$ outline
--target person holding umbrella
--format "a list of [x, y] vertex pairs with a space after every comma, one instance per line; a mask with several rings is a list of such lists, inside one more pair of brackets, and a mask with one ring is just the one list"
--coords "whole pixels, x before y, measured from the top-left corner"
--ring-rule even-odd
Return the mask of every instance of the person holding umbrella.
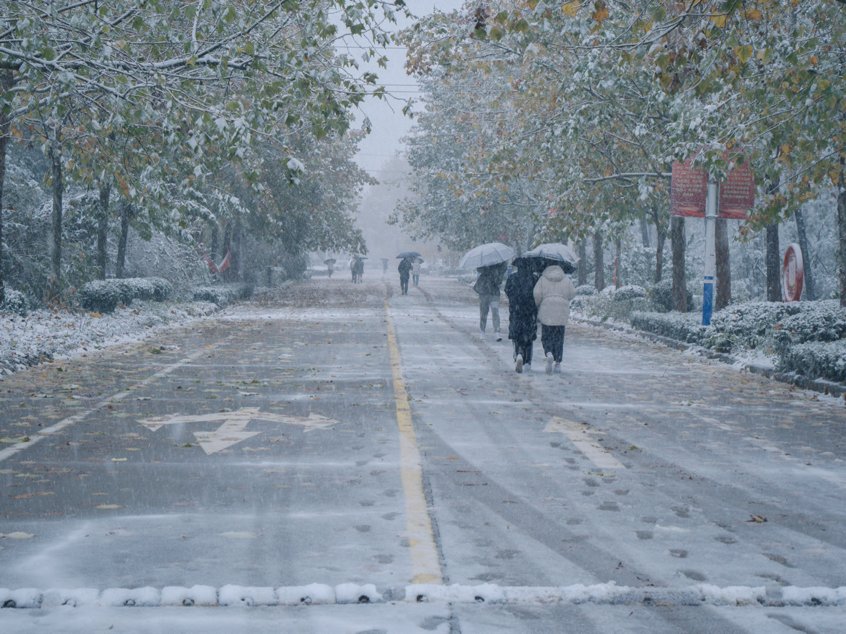
[[475, 268], [479, 274], [473, 288], [479, 295], [480, 309], [480, 337], [485, 338], [487, 314], [491, 313], [496, 340], [501, 342], [499, 310], [500, 289], [504, 273], [510, 260], [514, 253], [513, 249], [504, 244], [496, 242], [479, 245], [467, 252], [462, 258], [459, 264], [460, 268]]
[[546, 373], [550, 374], [554, 371], [560, 374], [563, 355], [563, 345], [566, 326], [569, 320], [570, 302], [576, 294], [574, 285], [558, 261], [551, 261], [545, 258], [540, 259], [547, 264], [533, 290], [534, 301], [538, 308], [538, 319], [541, 324], [541, 340], [546, 359]]
[[533, 291], [538, 278], [535, 265], [536, 260], [518, 257], [512, 263], [517, 269], [506, 279], [505, 292], [509, 302], [509, 321], [508, 338], [513, 341], [514, 351], [515, 369], [517, 373], [522, 373], [524, 369], [529, 370], [532, 361], [533, 349], [533, 343], [537, 336], [537, 307], [534, 300]]
[[494, 265], [477, 268], [479, 275], [473, 287], [479, 296], [480, 308], [480, 337], [484, 339], [486, 330], [488, 312], [490, 312], [496, 341], [501, 341], [499, 306], [500, 296], [500, 290], [504, 274], [507, 267], [507, 261]]
[[337, 261], [333, 258], [329, 258], [329, 259], [324, 260], [324, 262], [327, 266], [327, 273], [329, 278], [331, 278], [334, 271], [334, 266], [336, 262]]
[[401, 294], [406, 296], [408, 293], [409, 276], [412, 268], [411, 259], [405, 256], [400, 262], [398, 266], [398, 271], [400, 276]]

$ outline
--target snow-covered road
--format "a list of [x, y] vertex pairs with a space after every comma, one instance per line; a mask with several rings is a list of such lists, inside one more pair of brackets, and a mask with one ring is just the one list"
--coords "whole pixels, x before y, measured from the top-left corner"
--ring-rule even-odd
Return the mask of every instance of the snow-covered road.
[[228, 309], [208, 321], [157, 335], [155, 348], [146, 343], [87, 358], [48, 363], [4, 378], [0, 385], [0, 483], [0, 605], [0, 631], [140, 631], [745, 632], [839, 632], [846, 621], [846, 570], [843, 492], [846, 485], [846, 414], [844, 403], [624, 336], [577, 325], [568, 326], [563, 375], [515, 374], [509, 341], [479, 340], [473, 292], [454, 281], [423, 277], [421, 288], [401, 297], [392, 278], [354, 286], [344, 280], [318, 280], [288, 289], [283, 295]]

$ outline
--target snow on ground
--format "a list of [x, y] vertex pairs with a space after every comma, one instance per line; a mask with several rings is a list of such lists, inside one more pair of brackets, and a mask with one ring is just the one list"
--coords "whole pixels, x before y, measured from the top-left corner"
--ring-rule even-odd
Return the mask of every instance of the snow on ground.
[[189, 322], [210, 315], [219, 309], [215, 304], [204, 302], [174, 303], [144, 302], [138, 301], [127, 307], [118, 308], [112, 314], [42, 310], [31, 311], [24, 317], [12, 313], [0, 312], [0, 375], [8, 374], [51, 358], [66, 358], [118, 344], [139, 341], [160, 330]]

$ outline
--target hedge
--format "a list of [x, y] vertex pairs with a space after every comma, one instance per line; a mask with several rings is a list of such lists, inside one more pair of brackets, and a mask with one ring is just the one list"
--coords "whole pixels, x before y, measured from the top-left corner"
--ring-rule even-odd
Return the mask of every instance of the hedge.
[[96, 280], [85, 284], [78, 291], [78, 300], [81, 306], [87, 310], [105, 313], [112, 312], [119, 304], [130, 305], [132, 301], [136, 299], [146, 301], [165, 301], [172, 295], [173, 289], [171, 283], [162, 278], [124, 278], [118, 279]]
[[701, 316], [695, 313], [682, 313], [634, 312], [631, 316], [631, 324], [634, 328], [688, 343], [701, 344], [707, 333], [707, 327], [701, 326]]
[[0, 306], [0, 310], [14, 313], [20, 316], [26, 316], [30, 307], [26, 296], [20, 292], [6, 287], [4, 300]]
[[214, 286], [200, 287], [193, 289], [193, 301], [206, 301], [214, 303], [219, 306], [223, 306], [234, 301], [248, 298], [252, 295], [253, 287], [250, 285], [242, 283], [235, 283], [231, 284], [223, 284]]
[[842, 340], [825, 342], [813, 342], [798, 344], [784, 349], [779, 357], [778, 368], [786, 372], [794, 372], [803, 376], [827, 379], [838, 382], [846, 382], [846, 340]]

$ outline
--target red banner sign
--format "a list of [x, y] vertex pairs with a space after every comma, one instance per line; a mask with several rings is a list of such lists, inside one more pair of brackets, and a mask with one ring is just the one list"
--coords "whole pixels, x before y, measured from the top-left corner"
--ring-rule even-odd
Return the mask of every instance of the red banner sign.
[[674, 162], [672, 166], [671, 187], [671, 215], [697, 217], [704, 217], [706, 207], [707, 185], [707, 175], [704, 170], [692, 168], [692, 158], [684, 163]]
[[[671, 181], [671, 214], [679, 216], [704, 217], [706, 209], [707, 187], [708, 176], [704, 170], [692, 167], [692, 158], [684, 163], [673, 162]], [[749, 163], [742, 163], [735, 166], [728, 174], [726, 180], [720, 183], [719, 191], [718, 216], [723, 218], [745, 220], [748, 212], [754, 205], [755, 191], [754, 177]]]
[[734, 167], [728, 174], [726, 180], [720, 183], [718, 213], [719, 217], [731, 219], [746, 220], [748, 211], [754, 206], [755, 194], [755, 184], [753, 174], [749, 163], [743, 163]]

